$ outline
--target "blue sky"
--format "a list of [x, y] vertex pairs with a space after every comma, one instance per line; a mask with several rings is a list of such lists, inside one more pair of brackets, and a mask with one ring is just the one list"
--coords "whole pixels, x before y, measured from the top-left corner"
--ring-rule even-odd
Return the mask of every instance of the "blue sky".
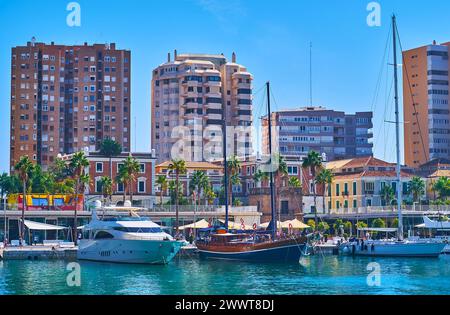
[[[71, 44], [115, 42], [119, 48], [130, 49], [132, 53], [132, 110], [133, 132], [135, 119], [139, 132], [135, 144], [133, 135], [133, 149], [141, 151], [150, 149], [150, 92], [151, 70], [166, 60], [168, 51], [226, 54], [230, 59], [233, 51], [237, 53], [237, 61], [247, 67], [254, 75], [254, 91], [259, 90], [270, 79], [275, 100], [274, 110], [309, 105], [309, 42], [313, 41], [313, 96], [314, 104], [349, 112], [374, 110], [375, 156], [394, 161], [394, 147], [393, 126], [382, 122], [385, 118], [393, 120], [392, 101], [386, 102], [386, 83], [382, 83], [378, 100], [373, 102], [392, 13], [396, 13], [403, 47], [407, 49], [431, 43], [434, 38], [439, 42], [450, 41], [448, 18], [450, 3], [446, 0], [416, 1], [377, 1], [381, 6], [381, 27], [370, 27], [366, 24], [368, 0], [318, 0], [312, 1], [290, 0], [145, 0], [77, 0], [81, 7], [81, 27], [68, 27], [66, 21], [68, 0], [30, 0], [12, 1], [0, 0], [0, 28], [3, 34], [0, 43], [0, 125], [4, 127], [0, 135], [0, 147], [4, 149], [0, 157], [0, 171], [8, 169], [9, 155], [10, 67], [11, 47], [26, 44], [34, 35], [39, 42]], [[254, 108], [255, 121], [263, 114], [261, 93], [255, 95]], [[384, 74], [382, 82], [388, 82]]]

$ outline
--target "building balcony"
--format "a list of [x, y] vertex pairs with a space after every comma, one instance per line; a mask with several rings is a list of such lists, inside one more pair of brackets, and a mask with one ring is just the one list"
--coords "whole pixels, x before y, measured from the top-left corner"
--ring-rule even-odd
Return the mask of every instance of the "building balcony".
[[213, 109], [222, 109], [222, 104], [218, 103], [206, 103], [205, 106], [206, 108]]
[[220, 120], [222, 119], [222, 115], [220, 114], [213, 113], [209, 113], [204, 116], [204, 119], [209, 120]]
[[208, 81], [204, 82], [205, 87], [206, 86], [213, 87], [220, 87], [222, 86], [221, 81]]
[[191, 86], [194, 87], [201, 86], [201, 83], [196, 80], [187, 80], [189, 81], [183, 80], [182, 82], [182, 86], [189, 86], [187, 87]]
[[195, 102], [186, 102], [188, 103], [184, 103], [181, 107], [188, 109], [197, 109], [202, 108], [202, 104], [199, 104]]

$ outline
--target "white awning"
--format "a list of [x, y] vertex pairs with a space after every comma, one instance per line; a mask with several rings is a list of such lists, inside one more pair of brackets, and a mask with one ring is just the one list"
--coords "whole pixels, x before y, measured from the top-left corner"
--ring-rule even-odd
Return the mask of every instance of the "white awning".
[[53, 225], [37, 222], [33, 221], [25, 220], [24, 221], [25, 226], [31, 230], [60, 230], [67, 229], [67, 227], [65, 227]]

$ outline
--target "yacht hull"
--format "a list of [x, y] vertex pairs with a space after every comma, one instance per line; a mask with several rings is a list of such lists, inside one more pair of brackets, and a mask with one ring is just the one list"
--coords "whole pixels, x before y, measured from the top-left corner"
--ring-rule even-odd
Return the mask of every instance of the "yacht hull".
[[225, 260], [233, 260], [255, 262], [298, 262], [305, 250], [305, 244], [297, 244], [288, 244], [264, 248], [251, 248], [231, 250], [229, 251], [219, 250], [212, 247], [204, 246], [198, 246], [200, 258], [204, 259]]
[[122, 263], [147, 264], [166, 264], [172, 260], [181, 248], [183, 242], [174, 241], [144, 240], [102, 239], [104, 240], [80, 240], [79, 247], [77, 254], [78, 260], [86, 260], [107, 262]]
[[394, 257], [438, 257], [444, 249], [445, 245], [444, 243], [425, 243], [427, 242], [419, 243], [398, 242], [378, 243], [369, 241], [365, 244], [366, 246], [362, 247], [361, 244], [356, 244], [348, 243], [341, 245], [341, 251], [346, 254], [361, 256], [371, 256]]

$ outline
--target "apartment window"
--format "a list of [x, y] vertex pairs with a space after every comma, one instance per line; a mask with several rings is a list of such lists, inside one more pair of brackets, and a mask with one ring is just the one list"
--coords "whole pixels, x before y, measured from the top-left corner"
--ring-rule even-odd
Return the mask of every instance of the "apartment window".
[[118, 183], [117, 186], [117, 192], [124, 192], [124, 187], [123, 183]]
[[288, 174], [291, 175], [298, 175], [298, 166], [288, 166]]
[[336, 196], [339, 196], [340, 194], [340, 184], [336, 184], [335, 189], [336, 187]]
[[145, 191], [145, 181], [144, 179], [140, 179], [138, 182], [138, 192], [141, 193], [145, 193], [146, 189]]
[[140, 173], [145, 173], [145, 164], [144, 163], [140, 163]]
[[357, 183], [355, 182], [353, 182], [353, 195], [356, 195], [357, 193]]
[[102, 173], [103, 171], [103, 162], [96, 162], [96, 172], [98, 173]]
[[117, 171], [118, 173], [123, 166], [123, 163], [118, 163], [117, 166]]
[[353, 208], [357, 208], [357, 201], [355, 198], [353, 201]]

